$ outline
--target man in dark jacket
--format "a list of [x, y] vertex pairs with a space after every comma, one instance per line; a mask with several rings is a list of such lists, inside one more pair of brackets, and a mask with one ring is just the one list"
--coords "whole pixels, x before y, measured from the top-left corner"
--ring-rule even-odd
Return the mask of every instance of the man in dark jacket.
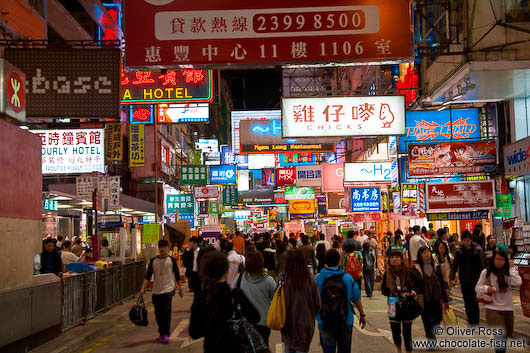
[[299, 249], [302, 253], [306, 262], [306, 266], [307, 265], [312, 267], [312, 271], [316, 274], [317, 266], [315, 251], [314, 247], [309, 244], [310, 238], [306, 235], [301, 236], [302, 245]]
[[478, 325], [480, 317], [479, 305], [476, 300], [476, 296], [475, 287], [477, 282], [484, 267], [480, 249], [473, 244], [472, 234], [468, 231], [463, 231], [461, 237], [461, 246], [457, 251], [452, 266], [450, 278], [453, 286], [456, 284], [456, 275], [457, 271], [464, 302], [467, 318], [469, 325]]
[[63, 266], [60, 253], [56, 251], [54, 242], [52, 238], [48, 238], [44, 240], [44, 250], [41, 256], [41, 267], [40, 272], [41, 274], [48, 273], [53, 273], [57, 275], [61, 272], [63, 272]]

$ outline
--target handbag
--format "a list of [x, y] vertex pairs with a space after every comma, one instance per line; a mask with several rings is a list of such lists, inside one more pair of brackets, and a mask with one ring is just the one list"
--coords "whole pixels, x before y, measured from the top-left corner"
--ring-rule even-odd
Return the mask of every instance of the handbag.
[[270, 353], [267, 345], [264, 339], [251, 322], [255, 322], [259, 321], [259, 313], [250, 302], [240, 287], [242, 277], [244, 273], [241, 273], [236, 286], [232, 291], [232, 301], [234, 309], [231, 319], [228, 320], [228, 325], [236, 342], [240, 348], [240, 352], [249, 353]]
[[[476, 297], [476, 301], [480, 304], [491, 304], [493, 301], [493, 293], [487, 293], [487, 292], [482, 295], [483, 296], [478, 296]], [[491, 283], [490, 276], [486, 276], [486, 282], [488, 286], [491, 286]]]
[[459, 323], [458, 322], [456, 315], [453, 309], [448, 305], [446, 305], [444, 309], [443, 318], [443, 322], [445, 327], [455, 326]]
[[129, 313], [129, 318], [135, 325], [140, 326], [147, 326], [148, 324], [148, 315], [143, 298], [144, 297], [140, 295], [137, 300], [136, 302], [130, 310]]
[[415, 319], [421, 315], [422, 309], [419, 302], [415, 297], [411, 295], [405, 296], [400, 296], [398, 301], [396, 305], [396, 316], [398, 320], [405, 321], [411, 321]]
[[267, 315], [267, 319], [266, 323], [269, 328], [273, 330], [280, 330], [284, 327], [286, 319], [286, 308], [284, 290], [284, 279], [282, 278], [279, 282], [273, 298], [270, 305]]

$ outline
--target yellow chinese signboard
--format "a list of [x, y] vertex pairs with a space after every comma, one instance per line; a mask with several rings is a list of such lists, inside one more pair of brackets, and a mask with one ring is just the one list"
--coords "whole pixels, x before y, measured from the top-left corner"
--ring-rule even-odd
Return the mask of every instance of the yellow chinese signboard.
[[120, 123], [108, 123], [106, 127], [105, 138], [106, 136], [106, 159], [108, 164], [112, 164], [114, 163], [123, 161], [123, 139], [122, 128]]
[[129, 161], [130, 167], [139, 167], [145, 165], [145, 155], [144, 151], [145, 147], [144, 134], [144, 125], [138, 124], [130, 124], [130, 132], [129, 139], [130, 137], [129, 146]]

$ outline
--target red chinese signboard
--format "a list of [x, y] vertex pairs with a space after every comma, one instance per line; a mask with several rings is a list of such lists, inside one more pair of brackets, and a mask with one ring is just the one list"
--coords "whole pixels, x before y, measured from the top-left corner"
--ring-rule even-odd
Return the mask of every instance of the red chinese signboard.
[[280, 168], [276, 169], [276, 185], [278, 186], [289, 185], [293, 185], [296, 181], [296, 171], [295, 167], [291, 167], [287, 168]]
[[411, 177], [420, 176], [441, 176], [468, 173], [488, 173], [496, 170], [496, 145], [495, 141], [470, 141], [466, 142], [449, 142], [445, 143], [413, 144], [409, 144], [409, 174]]
[[374, 212], [372, 213], [358, 213], [351, 215], [351, 221], [357, 223], [365, 223], [380, 222], [381, 220], [381, 213]]
[[491, 209], [495, 208], [495, 187], [493, 179], [485, 181], [459, 182], [449, 183], [428, 183], [426, 195], [427, 199], [427, 211], [464, 211], [482, 209]]
[[329, 0], [325, 5], [311, 7], [305, 0], [292, 0], [288, 2], [276, 0], [266, 2], [250, 1], [243, 4], [237, 0], [218, 1], [208, 0], [197, 2], [139, 0], [124, 0], [125, 36], [127, 40], [126, 66], [193, 65], [268, 63], [296, 63], [371, 60], [386, 60], [412, 57], [412, 38], [410, 29], [409, 0]]
[[121, 100], [121, 104], [154, 104], [178, 102], [209, 102], [213, 99], [212, 76], [211, 70], [170, 70], [164, 71], [160, 70], [156, 71], [130, 71], [126, 72], [122, 68], [120, 82], [121, 88], [120, 92]]

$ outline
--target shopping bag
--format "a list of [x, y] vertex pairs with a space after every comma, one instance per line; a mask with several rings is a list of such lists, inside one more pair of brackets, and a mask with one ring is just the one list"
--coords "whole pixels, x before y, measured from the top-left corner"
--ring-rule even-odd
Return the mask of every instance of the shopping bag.
[[129, 312], [129, 317], [130, 319], [135, 325], [140, 326], [147, 326], [148, 324], [148, 316], [144, 301], [142, 296], [139, 296], [136, 302], [133, 306]]
[[267, 319], [266, 323], [269, 328], [273, 330], [280, 330], [284, 327], [286, 318], [286, 308], [284, 291], [283, 284], [285, 283], [281, 279], [271, 302], [267, 315]]
[[443, 322], [445, 327], [455, 326], [459, 323], [457, 319], [456, 314], [452, 308], [448, 306], [446, 306], [444, 310], [443, 317]]

